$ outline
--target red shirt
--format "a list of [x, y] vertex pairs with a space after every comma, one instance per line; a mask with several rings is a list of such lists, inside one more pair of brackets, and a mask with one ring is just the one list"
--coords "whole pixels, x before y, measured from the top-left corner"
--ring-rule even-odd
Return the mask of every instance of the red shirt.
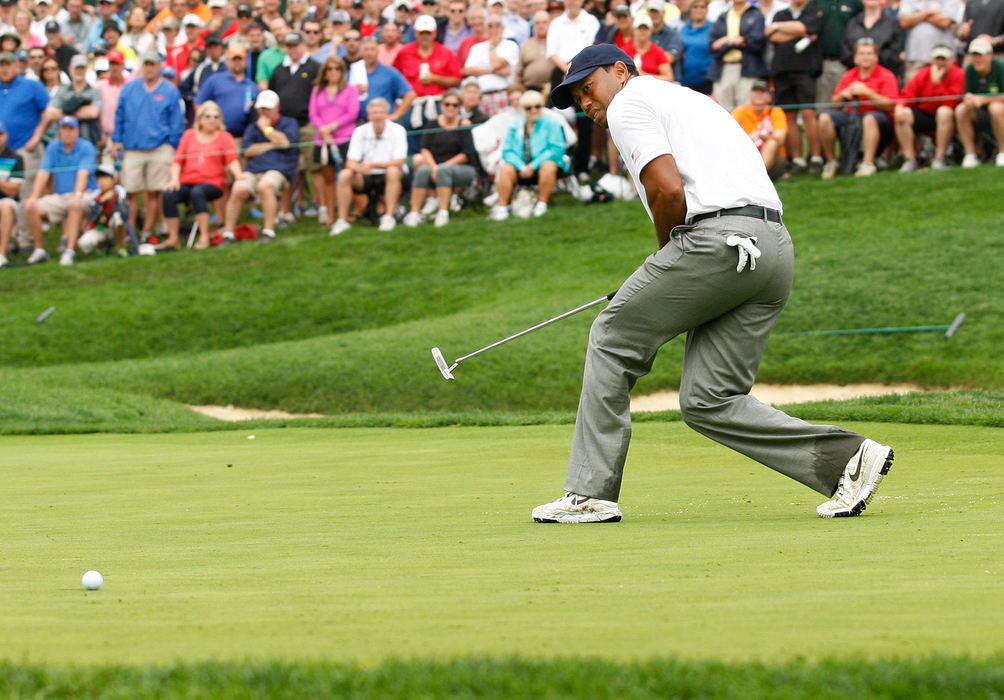
[[624, 35], [618, 30], [615, 34], [615, 45], [633, 58], [635, 51], [633, 43], [633, 37]]
[[203, 142], [198, 139], [194, 129], [189, 129], [184, 132], [173, 161], [181, 165], [180, 183], [192, 185], [199, 184], [213, 184], [224, 192], [226, 188], [226, 166], [237, 159], [235, 143], [231, 134], [225, 130], [218, 133], [214, 139], [208, 142]]
[[400, 50], [394, 62], [393, 67], [400, 71], [412, 87], [418, 97], [442, 94], [447, 89], [440, 85], [433, 83], [424, 84], [419, 79], [420, 67], [422, 63], [428, 63], [430, 73], [435, 75], [461, 78], [460, 64], [456, 56], [447, 47], [435, 41], [430, 55], [426, 57], [421, 56], [418, 51], [418, 41], [405, 44]]
[[[866, 79], [862, 77], [857, 67], [848, 70], [843, 76], [833, 94], [835, 102], [835, 96], [854, 82], [861, 82], [875, 92], [895, 101], [899, 96], [898, 81], [892, 72], [880, 65], [876, 65], [870, 76]], [[860, 99], [858, 113], [862, 114], [877, 110], [876, 106], [866, 99]], [[837, 105], [836, 109], [845, 109], [850, 112], [851, 106], [848, 102], [846, 107]]]
[[[654, 43], [650, 43], [648, 50], [642, 55], [641, 66], [636, 66], [643, 74], [659, 75], [659, 66], [670, 63], [668, 56], [663, 49]], [[634, 54], [629, 54], [634, 60]], [[632, 47], [632, 51], [638, 51]]]
[[[924, 67], [907, 83], [900, 95], [897, 104], [916, 108], [933, 116], [941, 105], [954, 108], [961, 101], [957, 96], [964, 93], [965, 71], [953, 62], [939, 85], [934, 85], [930, 78], [931, 66]], [[939, 98], [919, 101], [915, 98]]]

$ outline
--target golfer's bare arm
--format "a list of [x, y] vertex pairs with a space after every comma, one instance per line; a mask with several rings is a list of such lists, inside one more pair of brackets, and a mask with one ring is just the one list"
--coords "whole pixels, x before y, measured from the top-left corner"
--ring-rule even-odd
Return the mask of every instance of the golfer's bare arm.
[[670, 233], [674, 227], [685, 223], [687, 208], [682, 178], [675, 164], [675, 159], [670, 155], [666, 154], [657, 157], [645, 166], [639, 175], [646, 192], [660, 249], [669, 241]]

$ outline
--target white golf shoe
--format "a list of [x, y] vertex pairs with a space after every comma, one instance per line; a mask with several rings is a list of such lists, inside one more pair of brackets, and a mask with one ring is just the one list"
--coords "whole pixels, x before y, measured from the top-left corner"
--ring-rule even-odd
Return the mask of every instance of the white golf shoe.
[[878, 443], [867, 438], [847, 464], [839, 482], [836, 494], [832, 500], [820, 504], [817, 508], [817, 514], [821, 517], [851, 517], [859, 515], [864, 511], [883, 477], [890, 469], [894, 456], [892, 448]]
[[535, 522], [546, 523], [585, 523], [618, 522], [623, 518], [617, 502], [602, 500], [566, 492], [562, 497], [552, 502], [538, 506], [532, 510], [532, 517]]

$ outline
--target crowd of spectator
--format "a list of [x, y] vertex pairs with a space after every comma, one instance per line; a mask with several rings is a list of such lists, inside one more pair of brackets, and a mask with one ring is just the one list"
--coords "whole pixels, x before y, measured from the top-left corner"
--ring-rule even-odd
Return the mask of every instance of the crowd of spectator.
[[[594, 173], [617, 174], [619, 153], [584, 114], [548, 108], [547, 94], [581, 48], [600, 41], [618, 45], [641, 73], [681, 84], [711, 96], [734, 115], [760, 149], [772, 177], [808, 171], [829, 179], [841, 171], [866, 176], [893, 162], [903, 172], [1004, 162], [1004, 0], [318, 0], [34, 0], [0, 0], [0, 267], [18, 253], [31, 265], [50, 259], [43, 240], [46, 227], [61, 223], [60, 264], [73, 265], [79, 250], [131, 240], [164, 250], [232, 243], [245, 215], [261, 219], [260, 242], [269, 242], [298, 216], [315, 217], [336, 236], [369, 219], [382, 230], [423, 225], [443, 226], [475, 196], [485, 199], [492, 222], [509, 218], [517, 191], [534, 192], [527, 216], [545, 216], [556, 187], [578, 188]], [[181, 207], [194, 224], [182, 231]]]

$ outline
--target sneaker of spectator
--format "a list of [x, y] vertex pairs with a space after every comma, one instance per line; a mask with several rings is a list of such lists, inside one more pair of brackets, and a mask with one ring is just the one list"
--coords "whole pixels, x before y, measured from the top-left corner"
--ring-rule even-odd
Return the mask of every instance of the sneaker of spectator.
[[385, 214], [380, 217], [378, 230], [385, 232], [393, 230], [396, 226], [396, 220], [392, 214]]
[[434, 221], [434, 227], [442, 227], [448, 225], [450, 219], [450, 215], [449, 211], [445, 210], [439, 210], [436, 214]]
[[533, 207], [532, 212], [532, 216], [535, 218], [539, 218], [543, 216], [547, 212], [548, 208], [548, 203], [541, 201], [537, 201]]
[[961, 167], [966, 169], [979, 167], [982, 164], [978, 155], [974, 153], [966, 153], [962, 161]]
[[995, 160], [995, 167], [1004, 167], [1004, 151], [997, 153]]
[[836, 160], [831, 160], [822, 165], [821, 174], [822, 179], [826, 180], [834, 178], [839, 170], [841, 164]]
[[423, 216], [430, 216], [438, 210], [439, 204], [438, 198], [434, 196], [428, 196], [425, 201], [420, 211]]
[[508, 219], [510, 214], [508, 206], [504, 206], [500, 204], [497, 204], [492, 207], [488, 218], [493, 221], [504, 221]]
[[946, 159], [942, 158], [935, 158], [931, 164], [931, 169], [937, 171], [949, 170], [949, 165]]
[[918, 168], [918, 160], [911, 158], [906, 160], [905, 160], [899, 169], [899, 173], [908, 173], [916, 171]]
[[873, 175], [877, 172], [877, 167], [875, 163], [862, 161], [858, 166], [855, 173], [855, 177], [865, 177]]
[[67, 249], [60, 255], [59, 265], [64, 267], [68, 266], [72, 266], [75, 262], [76, 255], [76, 251], [72, 249]]
[[339, 235], [347, 231], [351, 228], [351, 224], [347, 220], [339, 218], [335, 221], [329, 233], [330, 236], [334, 236]]
[[419, 212], [408, 212], [403, 218], [402, 222], [406, 227], [413, 228], [422, 224], [425, 220], [425, 215]]

